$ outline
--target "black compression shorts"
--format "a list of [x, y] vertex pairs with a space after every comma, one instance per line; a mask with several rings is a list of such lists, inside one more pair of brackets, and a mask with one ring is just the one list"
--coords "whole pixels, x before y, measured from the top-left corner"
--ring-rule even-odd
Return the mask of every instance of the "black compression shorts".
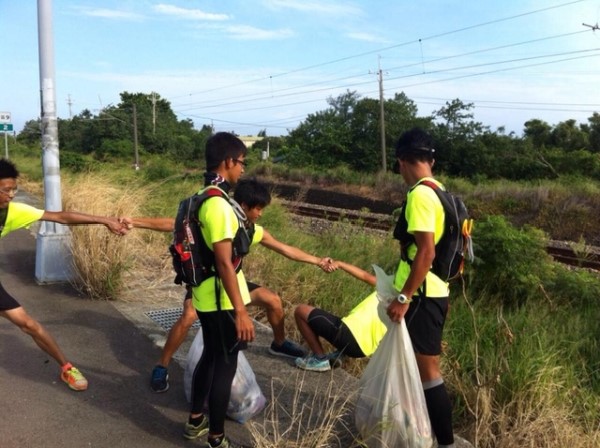
[[366, 357], [360, 348], [355, 338], [348, 328], [339, 317], [321, 309], [315, 307], [310, 313], [307, 321], [309, 326], [316, 335], [324, 338], [335, 347], [346, 355], [353, 358], [361, 358]]

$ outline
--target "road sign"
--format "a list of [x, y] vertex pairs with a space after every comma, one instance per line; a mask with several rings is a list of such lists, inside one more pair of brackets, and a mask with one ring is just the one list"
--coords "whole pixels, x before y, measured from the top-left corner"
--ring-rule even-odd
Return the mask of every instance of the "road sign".
[[0, 132], [12, 132], [13, 130], [13, 124], [5, 123], [0, 123]]
[[11, 118], [11, 113], [9, 112], [0, 112], [0, 123], [9, 123], [12, 121]]

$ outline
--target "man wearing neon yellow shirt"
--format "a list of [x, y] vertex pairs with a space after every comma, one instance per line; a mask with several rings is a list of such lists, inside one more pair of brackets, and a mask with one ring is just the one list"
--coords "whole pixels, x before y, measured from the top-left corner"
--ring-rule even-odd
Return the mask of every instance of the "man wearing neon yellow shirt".
[[406, 202], [397, 229], [401, 229], [400, 241], [405, 241], [401, 251], [403, 255], [396, 272], [394, 283], [400, 294], [387, 308], [387, 313], [391, 320], [398, 323], [404, 318], [410, 335], [420, 374], [432, 428], [440, 448], [454, 448], [454, 440], [452, 424], [452, 405], [446, 389], [440, 368], [442, 333], [448, 309], [449, 285], [430, 271], [436, 254], [435, 246], [442, 236], [445, 216], [443, 206], [432, 187], [419, 184], [425, 180], [435, 182], [442, 188], [441, 184], [433, 178], [434, 151], [431, 138], [423, 129], [415, 128], [401, 135], [396, 146], [396, 161], [394, 172], [401, 174], [409, 189]]
[[[13, 201], [18, 189], [17, 182], [19, 173], [14, 164], [8, 160], [0, 159], [0, 237], [4, 237], [11, 232], [21, 228], [27, 228], [33, 223], [40, 220], [54, 222], [67, 225], [96, 224], [103, 224], [114, 233], [120, 235], [125, 234], [127, 231], [116, 218], [95, 216], [72, 211], [62, 211], [56, 212], [41, 210], [26, 204]], [[72, 389], [78, 391], [87, 390], [88, 382], [78, 369], [69, 362], [54, 339], [40, 323], [31, 317], [19, 303], [0, 285], [0, 316], [8, 320], [30, 336], [38, 346], [55, 360], [61, 368], [60, 378]]]
[[[294, 311], [294, 315], [298, 329], [311, 349], [311, 354], [305, 357], [298, 357], [295, 361], [296, 366], [305, 370], [323, 372], [331, 369], [330, 361], [337, 362], [341, 355], [356, 358], [371, 357], [388, 329], [380, 319], [377, 310], [379, 301], [375, 290], [351, 310], [349, 314], [342, 318], [322, 309], [306, 304], [299, 304]], [[330, 271], [340, 269], [375, 287], [377, 281], [375, 276], [351, 264], [336, 260], [330, 262]], [[319, 337], [325, 339], [336, 348], [336, 352], [326, 354]]]

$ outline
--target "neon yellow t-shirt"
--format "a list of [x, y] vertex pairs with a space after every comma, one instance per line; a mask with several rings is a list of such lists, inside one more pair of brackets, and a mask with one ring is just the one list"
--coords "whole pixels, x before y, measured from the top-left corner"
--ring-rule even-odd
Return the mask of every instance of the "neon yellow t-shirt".
[[[425, 185], [417, 185], [417, 186], [411, 189], [407, 195], [406, 210], [406, 217], [408, 224], [407, 231], [412, 234], [418, 231], [423, 232], [434, 232], [434, 242], [437, 244], [441, 237], [444, 229], [444, 211], [441, 202], [433, 189]], [[448, 283], [442, 280], [430, 271], [426, 277], [426, 296], [435, 298], [448, 297], [449, 293], [449, 288]], [[401, 260], [396, 273], [394, 283], [397, 288], [401, 289], [409, 275], [410, 271], [410, 265], [405, 261]], [[415, 244], [411, 244], [408, 249], [408, 258], [412, 260], [414, 259], [417, 249]], [[423, 178], [419, 182], [426, 179], [439, 185], [443, 188], [442, 184], [432, 178]]]
[[[203, 203], [199, 211], [199, 218], [202, 235], [209, 249], [213, 250], [213, 244], [219, 242], [226, 240], [233, 240], [239, 227], [238, 219], [233, 209], [227, 200], [221, 197], [216, 196], [208, 199]], [[193, 305], [198, 311], [205, 312], [217, 311], [216, 297], [215, 292], [215, 277], [210, 277], [204, 281], [198, 286], [193, 288]], [[250, 296], [245, 278], [242, 269], [237, 274], [238, 284], [243, 302], [247, 305], [250, 301]], [[233, 306], [222, 284], [221, 280], [218, 280], [220, 295], [221, 310], [232, 310]]]
[[23, 203], [13, 202], [8, 203], [8, 210], [6, 222], [0, 234], [0, 237], [5, 237], [8, 233], [21, 228], [28, 228], [33, 223], [41, 219], [45, 211]]
[[369, 356], [373, 354], [388, 329], [380, 319], [377, 312], [378, 302], [377, 293], [373, 292], [355, 307], [350, 312], [347, 316], [342, 318], [342, 320], [352, 333], [365, 356]]
[[260, 243], [262, 241], [264, 234], [264, 229], [262, 226], [254, 224], [254, 233], [253, 238], [251, 243], [251, 247], [255, 245]]

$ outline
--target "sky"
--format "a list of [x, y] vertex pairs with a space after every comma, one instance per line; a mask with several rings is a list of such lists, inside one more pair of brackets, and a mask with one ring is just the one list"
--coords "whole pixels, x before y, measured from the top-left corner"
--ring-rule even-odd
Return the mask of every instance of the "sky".
[[403, 91], [418, 107], [418, 116], [428, 116], [454, 99], [473, 104], [474, 119], [494, 131], [500, 128], [521, 136], [525, 121], [536, 118], [554, 125], [573, 118], [582, 125], [600, 106], [600, 0], [485, 0], [477, 1], [424, 0], [419, 2], [404, 0], [61, 0], [0, 0], [0, 112], [10, 112], [15, 131], [20, 132], [27, 121], [40, 117], [40, 88], [37, 3], [51, 2], [57, 115], [65, 120], [87, 109], [96, 115], [107, 106], [120, 104], [120, 92], [156, 94], [168, 101], [180, 120], [191, 119], [199, 130], [205, 123], [220, 131], [232, 131], [240, 135], [255, 135], [263, 129], [269, 135], [286, 135], [311, 114], [328, 108], [327, 100], [352, 90], [364, 98], [379, 98], [379, 70], [386, 100]]

